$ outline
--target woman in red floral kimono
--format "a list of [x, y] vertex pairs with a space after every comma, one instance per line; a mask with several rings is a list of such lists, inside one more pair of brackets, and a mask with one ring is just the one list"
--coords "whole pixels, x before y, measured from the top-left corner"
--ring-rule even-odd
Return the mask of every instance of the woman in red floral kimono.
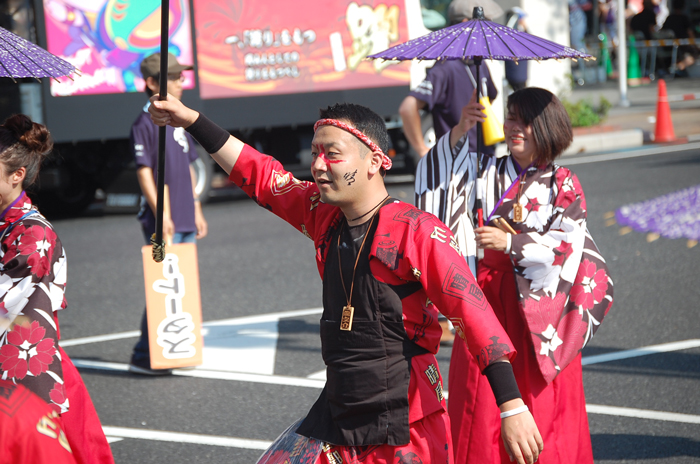
[[25, 191], [36, 179], [43, 159], [53, 146], [47, 128], [34, 122], [24, 115], [15, 115], [6, 120], [0, 129], [0, 322], [0, 378], [25, 386], [51, 406], [61, 417], [69, 444], [78, 463], [113, 463], [112, 455], [95, 410], [83, 381], [67, 355], [59, 346], [59, 329], [56, 312], [66, 307], [64, 293], [66, 282], [66, 256], [60, 241], [50, 224], [32, 204]]
[[[463, 199], [454, 194], [457, 188], [467, 192], [469, 210], [474, 205], [476, 190], [481, 189], [485, 226], [462, 232], [473, 239], [462, 251], [471, 262], [475, 262], [476, 246], [485, 252], [477, 267], [477, 280], [518, 352], [512, 367], [524, 400], [534, 417], [544, 440], [544, 449], [539, 458], [540, 464], [594, 463], [585, 405], [580, 351], [590, 339], [612, 304], [612, 285], [605, 263], [586, 229], [586, 204], [583, 191], [576, 175], [553, 162], [572, 142], [571, 123], [558, 97], [543, 89], [527, 88], [510, 95], [504, 130], [510, 156], [498, 159], [490, 156], [480, 157], [484, 167], [480, 184], [476, 182], [477, 154], [467, 152], [466, 131], [478, 120], [483, 120], [482, 107], [474, 100], [464, 108], [461, 123], [444, 137], [418, 166], [416, 194], [419, 206], [430, 211], [433, 204], [449, 205], [452, 217]], [[455, 339], [449, 376], [449, 409], [455, 446], [455, 463], [510, 463], [499, 437], [501, 426], [493, 396], [463, 341]], [[445, 166], [444, 160], [449, 160], [448, 177], [436, 181], [430, 174]], [[471, 227], [472, 220], [453, 221], [462, 228]]]

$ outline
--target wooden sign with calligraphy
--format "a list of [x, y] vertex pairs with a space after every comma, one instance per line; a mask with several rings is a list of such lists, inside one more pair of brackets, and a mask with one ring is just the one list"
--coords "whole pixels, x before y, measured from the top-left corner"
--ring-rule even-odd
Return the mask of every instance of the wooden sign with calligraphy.
[[152, 246], [143, 246], [142, 251], [144, 269], [151, 369], [162, 369], [202, 365], [201, 304], [196, 245], [191, 243], [166, 246], [166, 256], [162, 263], [156, 263], [152, 258]]

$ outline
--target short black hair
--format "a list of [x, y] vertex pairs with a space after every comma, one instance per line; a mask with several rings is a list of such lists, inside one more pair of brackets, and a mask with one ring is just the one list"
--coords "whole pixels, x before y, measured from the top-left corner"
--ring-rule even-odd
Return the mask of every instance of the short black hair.
[[536, 146], [538, 163], [550, 163], [560, 156], [565, 149], [569, 147], [573, 140], [573, 133], [570, 119], [566, 110], [560, 100], [552, 93], [544, 88], [528, 87], [510, 94], [507, 101], [507, 109], [521, 118], [524, 124], [532, 126], [533, 136]]
[[349, 103], [338, 103], [325, 109], [319, 109], [320, 119], [334, 119], [349, 122], [352, 126], [360, 131], [370, 138], [387, 156], [390, 146], [390, 141], [385, 122], [383, 118], [373, 111], [365, 106]]

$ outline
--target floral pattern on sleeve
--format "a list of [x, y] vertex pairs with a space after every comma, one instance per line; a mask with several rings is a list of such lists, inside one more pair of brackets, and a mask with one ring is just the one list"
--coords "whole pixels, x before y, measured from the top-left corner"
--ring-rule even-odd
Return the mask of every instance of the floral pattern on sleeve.
[[513, 206], [516, 199], [515, 189], [507, 196], [495, 214], [507, 219], [519, 233], [512, 238], [510, 257], [514, 267], [521, 308], [530, 332], [533, 345], [543, 377], [549, 383], [575, 358], [591, 338], [612, 305], [613, 285], [604, 260], [586, 228], [586, 204], [584, 194], [577, 177], [565, 168], [551, 165], [530, 169], [519, 202], [523, 209], [523, 223], [513, 223]]
[[22, 384], [38, 395], [60, 413], [66, 412], [69, 406], [63, 391], [63, 375], [58, 347], [59, 332], [54, 312], [65, 308], [66, 260], [62, 245], [52, 227], [32, 205], [25, 193], [5, 213], [0, 224], [2, 239], [0, 245], [0, 310], [7, 319], [15, 319], [15, 323], [8, 332], [0, 331], [0, 378]]

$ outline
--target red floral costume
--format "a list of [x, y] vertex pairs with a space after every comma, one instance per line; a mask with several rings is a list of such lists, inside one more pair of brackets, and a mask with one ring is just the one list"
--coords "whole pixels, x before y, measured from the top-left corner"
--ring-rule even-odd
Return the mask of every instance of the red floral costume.
[[[477, 267], [477, 279], [499, 319], [519, 353], [512, 366], [524, 401], [532, 412], [544, 441], [544, 450], [537, 461], [543, 464], [592, 463], [593, 459], [585, 405], [580, 352], [596, 331], [612, 304], [612, 284], [604, 261], [586, 229], [586, 205], [583, 191], [575, 175], [568, 169], [554, 165], [534, 166], [523, 174], [525, 181], [519, 201], [523, 209], [523, 222], [513, 222], [513, 206], [517, 198], [518, 169], [511, 157], [498, 159], [489, 156], [481, 158], [484, 168], [482, 197], [484, 201], [485, 224], [497, 217], [505, 219], [519, 234], [513, 235], [509, 253], [487, 250]], [[510, 463], [501, 441], [499, 412], [489, 386], [479, 373], [478, 365], [461, 340], [455, 340], [450, 369], [450, 393], [449, 410], [455, 442], [455, 462], [460, 463]], [[473, 206], [476, 193], [476, 155], [459, 146], [453, 158], [446, 136], [441, 139], [435, 149], [420, 161], [418, 168], [416, 194], [422, 207], [437, 206], [443, 193], [447, 204], [459, 201], [453, 195], [455, 184], [468, 194], [468, 203]], [[450, 159], [449, 177], [434, 184], [425, 173], [435, 170], [442, 159]], [[465, 210], [462, 219], [453, 221], [461, 230], [472, 226]], [[475, 246], [466, 246], [467, 257], [474, 258]], [[473, 237], [473, 230], [462, 234]]]
[[[467, 340], [471, 353], [481, 370], [501, 356], [515, 357], [512, 346], [460, 254], [454, 238], [446, 226], [433, 216], [405, 203], [394, 201], [379, 209], [377, 227], [370, 249], [370, 270], [375, 279], [391, 285], [420, 282], [420, 289], [402, 299], [403, 325], [408, 338], [429, 352], [412, 358], [408, 391], [411, 442], [404, 446], [381, 445], [368, 447], [333, 446], [321, 455], [321, 462], [328, 460], [330, 455], [342, 456], [345, 462], [379, 463], [404, 461], [413, 455], [424, 462], [451, 462], [451, 442], [444, 398], [442, 394], [442, 381], [434, 354], [438, 351], [441, 329], [438, 323], [436, 305], [453, 322], [459, 336]], [[342, 214], [339, 208], [320, 202], [319, 190], [314, 183], [297, 180], [273, 158], [262, 155], [249, 146], [245, 146], [229, 177], [261, 206], [276, 214], [315, 242], [318, 270], [322, 278], [330, 240], [336, 228], [341, 224]], [[270, 449], [269, 454], [278, 452]]]
[[55, 412], [61, 414], [67, 436], [78, 462], [114, 462], [98, 418], [83, 382], [73, 364], [59, 345], [59, 327], [56, 313], [66, 307], [64, 294], [66, 283], [66, 256], [60, 241], [50, 224], [32, 205], [24, 192], [0, 217], [0, 315], [11, 320], [19, 316], [19, 322], [8, 332], [0, 331], [0, 378], [26, 387], [50, 405]]

